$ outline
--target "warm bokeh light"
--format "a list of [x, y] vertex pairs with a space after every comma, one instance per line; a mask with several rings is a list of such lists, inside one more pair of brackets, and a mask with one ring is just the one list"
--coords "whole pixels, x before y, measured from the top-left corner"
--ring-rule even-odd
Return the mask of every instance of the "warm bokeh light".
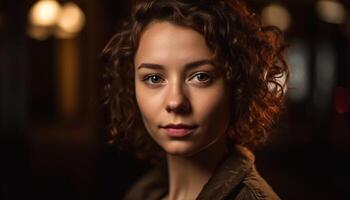
[[281, 5], [275, 4], [271, 4], [262, 9], [262, 17], [264, 22], [268, 25], [273, 25], [278, 27], [282, 30], [285, 31], [290, 27], [291, 21], [291, 17], [288, 10], [283, 6]]
[[61, 6], [60, 5], [57, 1], [53, 0], [40, 0], [33, 5], [29, 13], [29, 19], [31, 24], [37, 26], [53, 26], [55, 25], [59, 15], [60, 15]]
[[28, 35], [34, 39], [39, 40], [46, 40], [51, 34], [51, 29], [49, 27], [41, 26], [28, 25], [27, 30], [26, 30]]
[[67, 39], [75, 37], [81, 30], [85, 24], [86, 20], [85, 16], [83, 12], [75, 3], [69, 2], [65, 3], [62, 7], [57, 1], [53, 0], [40, 0], [33, 5], [29, 13], [29, 23], [27, 30], [28, 35], [33, 38], [39, 40], [44, 40], [48, 38], [53, 32], [57, 38]]
[[79, 7], [75, 4], [70, 2], [71, 3], [65, 3], [62, 8], [61, 14], [57, 22], [57, 25], [59, 29], [56, 33], [56, 36], [62, 38], [69, 38], [73, 36], [77, 33], [80, 32], [83, 27], [85, 23], [85, 16], [84, 14]]
[[317, 12], [320, 19], [326, 22], [336, 24], [341, 24], [345, 22], [346, 16], [347, 14], [345, 9], [343, 5], [340, 3], [334, 0], [321, 0], [317, 2], [316, 7]]

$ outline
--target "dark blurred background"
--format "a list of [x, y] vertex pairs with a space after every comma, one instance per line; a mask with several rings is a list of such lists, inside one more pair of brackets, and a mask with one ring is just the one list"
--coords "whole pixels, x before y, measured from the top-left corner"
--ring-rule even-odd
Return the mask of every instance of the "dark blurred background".
[[[107, 145], [106, 110], [102, 105], [102, 81], [103, 65], [100, 53], [111, 36], [119, 29], [121, 19], [127, 18], [131, 3], [126, 0], [0, 0], [0, 199], [8, 200], [25, 198], [34, 199], [120, 199], [127, 188], [135, 179], [149, 168], [148, 164], [135, 160], [128, 152], [122, 152], [115, 147]], [[283, 29], [290, 46], [286, 54], [292, 73], [286, 108], [268, 144], [256, 150], [256, 164], [261, 173], [283, 199], [349, 199], [350, 155], [350, 8], [348, 0], [285, 0], [281, 1], [265, 0], [248, 0], [248, 4], [264, 17], [264, 23], [276, 25]]]

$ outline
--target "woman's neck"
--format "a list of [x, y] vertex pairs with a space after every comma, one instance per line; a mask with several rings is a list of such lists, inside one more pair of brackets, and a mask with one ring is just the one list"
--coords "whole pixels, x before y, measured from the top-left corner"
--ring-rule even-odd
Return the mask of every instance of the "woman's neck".
[[188, 200], [195, 199], [198, 195], [211, 176], [216, 167], [223, 158], [228, 152], [227, 147], [225, 140], [219, 140], [214, 144], [198, 153], [193, 156], [187, 156], [167, 155], [168, 168], [169, 180], [169, 191], [166, 200], [173, 200], [184, 199]]

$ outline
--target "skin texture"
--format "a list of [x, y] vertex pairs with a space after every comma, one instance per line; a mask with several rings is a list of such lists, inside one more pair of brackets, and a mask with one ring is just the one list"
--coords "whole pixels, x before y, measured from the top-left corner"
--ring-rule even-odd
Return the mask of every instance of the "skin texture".
[[[206, 183], [217, 164], [227, 152], [224, 134], [229, 122], [229, 93], [223, 77], [218, 72], [218, 68], [212, 64], [213, 53], [208, 47], [203, 36], [197, 32], [189, 28], [177, 26], [167, 22], [151, 22], [142, 34], [134, 60], [135, 72], [135, 89], [137, 101], [145, 127], [151, 136], [166, 152], [169, 170], [169, 193], [166, 199], [195, 199], [202, 187]], [[192, 133], [185, 137], [177, 138], [168, 136], [161, 127], [171, 123], [176, 124], [180, 123], [198, 126]], [[204, 60], [204, 62], [192, 64]]]
[[[137, 102], [146, 128], [156, 142], [169, 154], [189, 156], [197, 153], [222, 136], [228, 124], [229, 116], [229, 112], [228, 93], [225, 88], [224, 78], [217, 74], [217, 68], [211, 64], [198, 65], [192, 68], [186, 68], [186, 64], [201, 60], [211, 60], [213, 54], [207, 46], [202, 35], [191, 29], [186, 28], [173, 25], [167, 22], [150, 24], [142, 35], [135, 58], [135, 86]], [[176, 124], [182, 123], [192, 125], [198, 125], [198, 128], [190, 135], [184, 139], [169, 138], [160, 127], [171, 123]], [[138, 68], [144, 63], [162, 65], [162, 69]], [[145, 80], [150, 75], [156, 75]]]

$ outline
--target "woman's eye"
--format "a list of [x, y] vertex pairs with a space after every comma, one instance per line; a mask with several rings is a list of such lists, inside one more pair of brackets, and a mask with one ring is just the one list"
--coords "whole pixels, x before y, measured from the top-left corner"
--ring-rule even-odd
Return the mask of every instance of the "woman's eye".
[[201, 84], [206, 84], [211, 82], [213, 78], [208, 74], [206, 73], [198, 73], [194, 75], [193, 79], [197, 79], [195, 80]]
[[145, 77], [142, 81], [146, 82], [146, 84], [155, 85], [153, 84], [158, 84], [162, 82], [162, 78], [160, 76], [156, 75], [152, 74], [154, 75], [149, 75]]

